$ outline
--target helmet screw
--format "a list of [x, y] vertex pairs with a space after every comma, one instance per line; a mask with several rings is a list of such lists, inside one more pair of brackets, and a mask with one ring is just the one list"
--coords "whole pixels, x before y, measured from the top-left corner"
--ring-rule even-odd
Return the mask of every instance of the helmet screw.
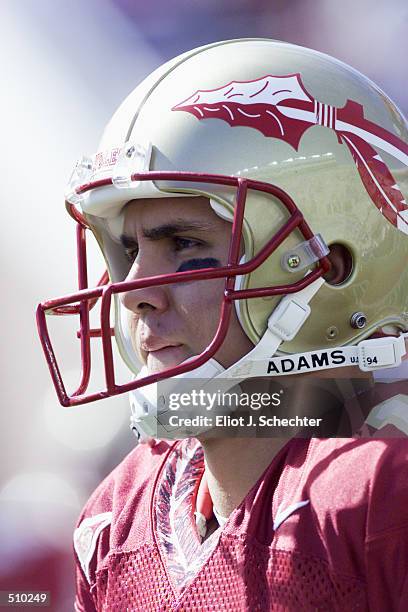
[[353, 328], [358, 329], [362, 329], [366, 326], [367, 320], [366, 315], [362, 312], [356, 312], [351, 316], [350, 323]]
[[143, 406], [143, 410], [145, 414], [148, 414], [149, 410], [149, 407], [146, 401], [145, 403], [144, 401]]
[[289, 268], [293, 269], [297, 268], [300, 264], [300, 257], [297, 255], [295, 254], [288, 256], [287, 263], [289, 267]]
[[336, 338], [339, 332], [338, 328], [335, 326], [330, 326], [326, 331], [326, 337], [328, 340], [332, 340]]
[[128, 148], [126, 152], [126, 156], [130, 158], [131, 156], [132, 158], [132, 156], [135, 151], [135, 146], [132, 145], [132, 146]]

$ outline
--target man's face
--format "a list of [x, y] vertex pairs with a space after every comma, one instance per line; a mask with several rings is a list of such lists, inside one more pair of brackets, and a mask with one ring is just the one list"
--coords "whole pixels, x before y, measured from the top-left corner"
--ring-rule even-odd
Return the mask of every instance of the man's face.
[[[212, 210], [207, 199], [202, 197], [187, 197], [139, 200], [132, 201], [126, 206], [124, 229], [122, 241], [132, 265], [126, 280], [133, 280], [158, 275], [226, 265], [231, 233], [231, 223], [221, 219]], [[218, 325], [225, 279], [217, 279], [151, 287], [139, 289], [122, 294], [122, 303], [129, 311], [129, 323], [133, 345], [139, 358], [147, 367], [150, 374], [179, 364], [190, 357], [201, 353], [213, 339]], [[241, 328], [234, 309], [226, 339], [214, 358], [227, 368], [254, 347]]]

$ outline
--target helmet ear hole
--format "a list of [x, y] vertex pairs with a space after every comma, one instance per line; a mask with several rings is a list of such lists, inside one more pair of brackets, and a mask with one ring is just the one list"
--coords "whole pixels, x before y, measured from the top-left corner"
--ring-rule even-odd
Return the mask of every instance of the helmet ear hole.
[[353, 256], [349, 249], [344, 245], [340, 243], [335, 243], [330, 246], [330, 250], [328, 257], [332, 266], [330, 270], [323, 277], [328, 284], [335, 286], [341, 285], [348, 280], [352, 273], [353, 269]]

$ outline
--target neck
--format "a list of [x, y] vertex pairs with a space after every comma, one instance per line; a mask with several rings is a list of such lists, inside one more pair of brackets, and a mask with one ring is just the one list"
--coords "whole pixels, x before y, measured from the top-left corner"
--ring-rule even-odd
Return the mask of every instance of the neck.
[[274, 438], [212, 438], [201, 440], [204, 452], [208, 486], [213, 504], [220, 515], [227, 518], [240, 503], [265, 470], [282, 447], [287, 442], [287, 438], [282, 439]]
[[[228, 438], [208, 437], [204, 435], [200, 440], [204, 450], [206, 473], [209, 491], [216, 510], [222, 517], [228, 517], [244, 498], [280, 450], [288, 441], [288, 437], [232, 437]], [[282, 416], [306, 415], [317, 417], [332, 407], [334, 420], [329, 419], [330, 412], [326, 414], [329, 435], [336, 435], [337, 421], [344, 410], [344, 401], [349, 390], [338, 389], [341, 381], [331, 380], [317, 380], [307, 377], [296, 377], [296, 381], [265, 381], [270, 391], [282, 384], [286, 389]], [[371, 377], [360, 383], [370, 386]], [[354, 368], [349, 373], [350, 377], [357, 373]], [[258, 379], [257, 390], [260, 384]]]

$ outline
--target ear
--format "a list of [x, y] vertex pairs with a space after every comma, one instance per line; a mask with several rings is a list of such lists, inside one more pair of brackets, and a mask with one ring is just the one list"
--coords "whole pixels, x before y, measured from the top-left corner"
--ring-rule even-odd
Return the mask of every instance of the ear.
[[342, 244], [334, 244], [330, 246], [330, 251], [328, 258], [332, 266], [330, 270], [324, 275], [324, 279], [330, 284], [335, 285], [339, 285], [346, 281], [352, 273], [353, 267], [353, 258], [348, 248]]

